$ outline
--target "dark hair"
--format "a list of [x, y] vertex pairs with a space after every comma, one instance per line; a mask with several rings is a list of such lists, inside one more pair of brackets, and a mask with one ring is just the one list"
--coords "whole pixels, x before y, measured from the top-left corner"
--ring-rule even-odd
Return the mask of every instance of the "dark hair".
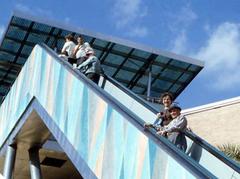
[[75, 38], [71, 35], [73, 34], [69, 34], [65, 36], [65, 39], [67, 39], [71, 41], [75, 40], [73, 39]]
[[173, 93], [167, 92], [165, 92], [161, 95], [160, 100], [161, 104], [162, 102], [164, 97], [169, 96], [172, 102], [174, 98], [172, 94]]

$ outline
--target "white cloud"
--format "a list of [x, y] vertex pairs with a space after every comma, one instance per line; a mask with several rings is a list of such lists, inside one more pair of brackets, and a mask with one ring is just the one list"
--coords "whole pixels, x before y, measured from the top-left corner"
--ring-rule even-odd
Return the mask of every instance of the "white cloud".
[[188, 53], [188, 41], [186, 33], [188, 32], [189, 28], [198, 17], [196, 13], [192, 10], [189, 4], [187, 4], [182, 7], [181, 7], [179, 11], [173, 14], [168, 14], [169, 21], [168, 26], [168, 27], [175, 37], [174, 39], [170, 41], [170, 51], [172, 51], [179, 54], [184, 54]]
[[53, 17], [53, 15], [52, 11], [44, 9], [38, 8], [32, 8], [25, 5], [26, 4], [17, 3], [15, 6], [16, 9], [24, 12], [29, 14], [38, 15], [43, 15], [41, 16], [45, 15], [43, 16]]
[[129, 37], [130, 36], [145, 37], [148, 33], [148, 29], [145, 27], [140, 27], [142, 26], [138, 27], [135, 27], [131, 29], [128, 33]]
[[172, 47], [171, 51], [179, 54], [183, 54], [185, 53], [187, 48], [186, 49], [187, 45], [187, 40], [185, 31], [182, 31], [182, 32], [178, 34], [177, 38], [173, 41], [173, 49]]
[[146, 26], [142, 25], [140, 25], [140, 20], [145, 17], [148, 13], [148, 9], [146, 5], [144, 4], [142, 0], [115, 0], [115, 3], [112, 10], [114, 22], [117, 29], [124, 29], [129, 33], [126, 33], [130, 36], [135, 36], [142, 37], [147, 35], [148, 34], [148, 30]]
[[198, 17], [196, 13], [192, 10], [189, 4], [188, 4], [184, 6], [179, 10], [179, 12], [168, 14], [169, 21], [168, 25], [169, 29], [173, 32], [181, 32], [188, 28]]
[[240, 68], [240, 24], [229, 23], [227, 22], [220, 25], [214, 30], [212, 32], [205, 46], [200, 49], [194, 56], [199, 59], [206, 61], [205, 70], [205, 75], [210, 76], [215, 79], [213, 84], [210, 85], [215, 88], [221, 90], [227, 90], [233, 88], [240, 87], [240, 82], [239, 78], [240, 74], [239, 70]]

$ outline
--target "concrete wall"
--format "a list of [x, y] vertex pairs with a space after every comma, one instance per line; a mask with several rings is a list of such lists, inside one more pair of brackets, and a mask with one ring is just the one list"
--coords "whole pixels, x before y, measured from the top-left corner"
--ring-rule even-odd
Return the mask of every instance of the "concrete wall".
[[189, 125], [195, 133], [207, 141], [211, 144], [215, 146], [229, 143], [234, 144], [240, 144], [240, 97], [234, 98], [227, 100], [202, 106], [182, 111], [186, 116], [188, 120]]

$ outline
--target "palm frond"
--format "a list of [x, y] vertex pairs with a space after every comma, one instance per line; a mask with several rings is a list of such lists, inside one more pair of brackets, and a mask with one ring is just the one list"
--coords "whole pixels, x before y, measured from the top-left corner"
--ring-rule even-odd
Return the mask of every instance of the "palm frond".
[[219, 150], [223, 152], [224, 154], [238, 162], [240, 162], [240, 145], [234, 144], [222, 144], [224, 145], [217, 146]]

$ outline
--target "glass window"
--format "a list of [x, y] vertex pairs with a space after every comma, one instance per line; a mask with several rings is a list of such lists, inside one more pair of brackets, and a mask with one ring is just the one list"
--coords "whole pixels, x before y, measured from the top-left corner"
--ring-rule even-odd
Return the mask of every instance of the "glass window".
[[116, 78], [124, 79], [125, 80], [130, 81], [133, 77], [135, 74], [135, 73], [128, 71], [124, 70], [120, 70], [116, 75]]
[[171, 61], [170, 65], [172, 65], [176, 67], [183, 68], [181, 69], [186, 69], [189, 65], [189, 63], [179, 61], [175, 60]]
[[0, 52], [0, 60], [3, 61], [13, 61], [15, 56], [11, 54], [4, 52]]
[[197, 72], [201, 70], [202, 67], [197, 66], [195, 65], [191, 65], [189, 69], [187, 70], [195, 72], [197, 71]]
[[110, 63], [113, 64], [119, 65], [124, 61], [124, 57], [117, 55], [109, 53], [106, 59], [105, 60], [105, 61]]
[[114, 74], [117, 69], [113, 67], [102, 64], [102, 66], [104, 70], [104, 71], [107, 75], [112, 76]]
[[136, 70], [138, 70], [144, 63], [144, 62], [132, 59], [133, 58], [130, 58], [124, 63], [124, 67], [132, 68]]
[[133, 92], [138, 94], [142, 94], [143, 93], [145, 89], [141, 87], [136, 86], [135, 85], [132, 89]]
[[97, 39], [96, 39], [93, 44], [101, 47], [106, 48], [106, 46], [107, 46], [109, 42], [103, 40]]
[[132, 54], [134, 56], [136, 56], [147, 59], [151, 54], [151, 53], [144, 51], [136, 49], [135, 49]]
[[47, 25], [39, 23], [34, 23], [33, 28], [35, 30], [43, 31], [44, 32], [49, 33], [51, 31], [51, 27]]
[[170, 59], [167, 57], [162, 56], [158, 56], [155, 60], [157, 62], [164, 63], [162, 64], [167, 64], [168, 63]]
[[118, 44], [116, 44], [115, 46], [114, 44], [113, 50], [116, 51], [121, 52], [126, 54], [130, 54], [128, 53], [130, 52], [132, 48]]
[[175, 84], [171, 87], [170, 92], [175, 93], [180, 90], [180, 89], [182, 86], [178, 84]]
[[36, 44], [41, 42], [45, 42], [47, 38], [47, 36], [45, 35], [38, 34], [34, 33], [30, 33], [27, 39], [27, 41], [32, 42]]
[[167, 91], [170, 87], [172, 84], [173, 83], [165, 81], [158, 79], [153, 83], [152, 87], [154, 88], [158, 88], [164, 91]]
[[21, 65], [25, 63], [26, 61], [26, 59], [24, 58], [19, 57], [19, 59], [18, 57], [16, 63], [18, 64], [22, 64]]
[[7, 36], [18, 40], [23, 40], [26, 34], [26, 31], [19, 29], [18, 27], [10, 26], [7, 33]]
[[13, 17], [12, 24], [16, 24], [20, 26], [27, 27], [29, 27], [31, 23], [31, 21], [17, 17]]
[[184, 82], [188, 81], [189, 80], [191, 79], [189, 78], [193, 76], [186, 73], [184, 73], [179, 79], [179, 81]]
[[14, 53], [18, 52], [18, 50], [20, 47], [22, 45], [14, 41], [6, 39], [5, 38], [2, 44], [2, 49], [3, 49], [14, 52]]
[[143, 75], [139, 80], [138, 82], [144, 85], [147, 85], [148, 83], [148, 76], [147, 75]]
[[152, 65], [152, 73], [155, 75], [157, 75], [162, 71], [163, 67], [158, 65]]
[[161, 72], [161, 77], [165, 77], [175, 80], [182, 74], [182, 72], [176, 71], [169, 69], [165, 69], [165, 70]]
[[30, 46], [24, 45], [23, 49], [22, 50], [22, 54], [24, 54], [29, 55], [31, 52], [33, 48], [34, 47]]
[[[90, 42], [92, 41], [93, 37], [88, 36], [84, 35], [82, 35], [85, 42], [91, 43]], [[94, 40], [94, 42], [95, 42], [95, 41]]]

